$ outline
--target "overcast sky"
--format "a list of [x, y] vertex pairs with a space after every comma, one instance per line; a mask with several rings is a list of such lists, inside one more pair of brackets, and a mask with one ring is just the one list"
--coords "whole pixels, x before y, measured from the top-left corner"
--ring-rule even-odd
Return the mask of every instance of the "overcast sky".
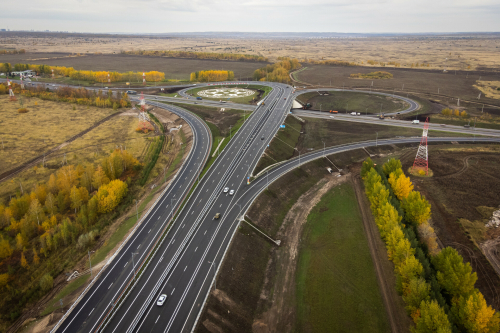
[[396, 32], [455, 32], [500, 31], [500, 0], [365, 0], [173, 0], [25, 0], [23, 1], [3, 1], [0, 12], [0, 28], [8, 28], [12, 30], [49, 30], [56, 31], [154, 33], [220, 31], [262, 32], [340, 32], [363, 33]]

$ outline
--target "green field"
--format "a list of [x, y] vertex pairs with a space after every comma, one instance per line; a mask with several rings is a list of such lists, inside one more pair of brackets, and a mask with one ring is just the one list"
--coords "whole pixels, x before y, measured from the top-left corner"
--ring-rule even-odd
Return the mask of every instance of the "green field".
[[297, 276], [297, 331], [302, 332], [391, 332], [378, 284], [354, 191], [350, 184], [346, 183], [328, 192], [313, 209], [308, 217], [304, 230], [299, 256]]
[[395, 98], [388, 96], [355, 92], [341, 91], [327, 91], [328, 95], [321, 95], [317, 92], [313, 92], [300, 95], [297, 99], [304, 103], [312, 103], [312, 110], [320, 110], [324, 111], [329, 110], [335, 110], [341, 113], [358, 112], [362, 114], [372, 114], [396, 112], [406, 109], [408, 105], [407, 103]]

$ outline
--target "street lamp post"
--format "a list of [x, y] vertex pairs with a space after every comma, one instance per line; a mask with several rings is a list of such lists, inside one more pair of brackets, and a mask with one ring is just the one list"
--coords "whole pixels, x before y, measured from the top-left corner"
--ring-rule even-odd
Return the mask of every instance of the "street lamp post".
[[136, 205], [136, 219], [138, 222], [138, 203], [137, 199], [135, 199]]
[[268, 186], [269, 182], [268, 177], [268, 171], [270, 170], [267, 170], [266, 173], [267, 182], [266, 186], [266, 190], [268, 190]]
[[376, 132], [376, 146], [378, 146], [378, 132]]
[[94, 253], [96, 251], [89, 251], [88, 249], [89, 264], [91, 276], [91, 279], [93, 275], [92, 272], [91, 260], [90, 253]]
[[325, 152], [326, 146], [325, 142], [322, 141], [324, 145], [323, 153], [323, 157], [325, 157]]
[[134, 279], [136, 279], [136, 273], [135, 268], [134, 255], [139, 253], [131, 253], [132, 256], [133, 266]]

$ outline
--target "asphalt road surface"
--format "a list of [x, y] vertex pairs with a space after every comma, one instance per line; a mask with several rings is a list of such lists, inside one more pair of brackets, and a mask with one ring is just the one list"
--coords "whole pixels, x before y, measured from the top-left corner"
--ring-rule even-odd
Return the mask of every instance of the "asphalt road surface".
[[[311, 118], [318, 118], [332, 120], [345, 121], [381, 125], [423, 129], [424, 125], [424, 121], [414, 125], [411, 121], [395, 120], [386, 118], [387, 119], [378, 119], [368, 116], [354, 116], [347, 114], [337, 114], [333, 115], [327, 112], [323, 112], [298, 109], [293, 109], [292, 113], [300, 117]], [[500, 130], [492, 129], [470, 127], [469, 129], [462, 126], [458, 126], [441, 124], [429, 123], [429, 130], [467, 134], [472, 135], [495, 136], [500, 136]]]
[[97, 279], [80, 300], [57, 330], [59, 332], [91, 332], [104, 315], [112, 306], [126, 285], [130, 282], [134, 275], [134, 267], [138, 267], [145, 259], [155, 243], [170, 221], [172, 216], [196, 179], [210, 152], [212, 141], [210, 131], [201, 119], [180, 108], [163, 104], [157, 106], [167, 109], [183, 118], [193, 128], [193, 146], [189, 154], [175, 178], [161, 196], [128, 240], [124, 242], [123, 246], [108, 262]]
[[[276, 83], [268, 98], [270, 102], [254, 111], [227, 146], [196, 188], [170, 230], [136, 286], [128, 295], [105, 328], [105, 332], [132, 332], [169, 331], [173, 332], [190, 331], [201, 308], [210, 284], [209, 277], [213, 275], [219, 261], [214, 261], [217, 254], [220, 258], [230, 241], [235, 224], [235, 218], [240, 212], [239, 206], [234, 205], [245, 185], [248, 177], [268, 144], [288, 114], [292, 100], [288, 98], [291, 94], [291, 88]], [[165, 294], [169, 297], [162, 307], [155, 306], [156, 301], [161, 294]], [[222, 192], [225, 187], [235, 191], [234, 195]], [[222, 215], [217, 221], [213, 218], [218, 212]]]

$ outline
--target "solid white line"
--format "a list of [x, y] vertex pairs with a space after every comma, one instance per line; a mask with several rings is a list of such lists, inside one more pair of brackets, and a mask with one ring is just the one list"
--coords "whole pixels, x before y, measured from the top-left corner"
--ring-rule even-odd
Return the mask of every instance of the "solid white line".
[[155, 325], [157, 323], [160, 317], [160, 315], [159, 315], [155, 322]]

